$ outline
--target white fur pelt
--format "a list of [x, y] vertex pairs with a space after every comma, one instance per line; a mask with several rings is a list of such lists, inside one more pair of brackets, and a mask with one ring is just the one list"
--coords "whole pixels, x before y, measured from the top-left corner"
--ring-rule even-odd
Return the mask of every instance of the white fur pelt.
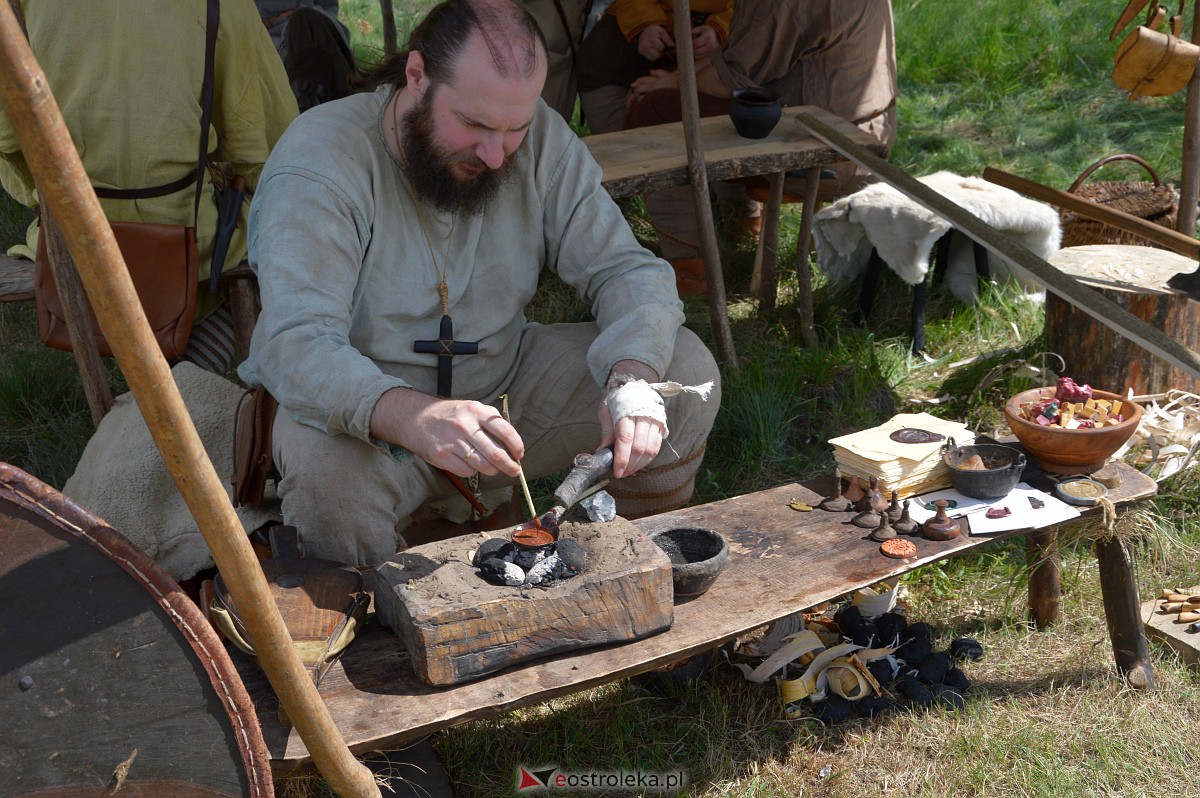
[[[907, 284], [920, 284], [928, 271], [931, 248], [951, 227], [949, 222], [885, 183], [875, 183], [829, 205], [815, 215], [814, 234], [820, 266], [833, 282], [853, 280], [865, 270], [872, 248]], [[921, 177], [920, 181], [1044, 259], [1060, 249], [1061, 231], [1058, 213], [1048, 205], [1025, 198], [1015, 192], [979, 178], [960, 176], [947, 171]], [[949, 262], [944, 275], [948, 289], [959, 301], [975, 302], [978, 291], [972, 241], [962, 233], [952, 235]], [[992, 279], [1000, 284], [1014, 278], [1032, 299], [1044, 297], [1044, 287], [1028, 278], [1016, 275], [1007, 262], [988, 251]]]
[[[63, 493], [106, 521], [175, 578], [186, 579], [214, 564], [210, 551], [162, 459], [132, 394], [118, 396], [114, 406], [97, 427]], [[171, 371], [202, 442], [217, 473], [230, 496], [236, 409], [244, 390], [231, 381], [183, 361]], [[260, 509], [236, 508], [244, 528], [250, 532], [269, 520], [279, 518], [277, 503]]]

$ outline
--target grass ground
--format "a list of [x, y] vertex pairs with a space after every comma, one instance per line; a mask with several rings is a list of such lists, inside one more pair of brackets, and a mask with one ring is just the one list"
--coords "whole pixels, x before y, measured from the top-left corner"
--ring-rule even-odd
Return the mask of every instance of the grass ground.
[[[512, 795], [516, 766], [685, 771], [692, 796], [1123, 796], [1200, 796], [1193, 736], [1200, 723], [1200, 679], [1174, 657], [1154, 648], [1156, 691], [1131, 692], [1115, 677], [1089, 539], [1081, 536], [1063, 549], [1063, 621], [1050, 632], [1032, 632], [1026, 624], [1025, 555], [1020, 542], [1000, 542], [909, 576], [901, 584], [911, 617], [934, 624], [940, 643], [965, 634], [981, 640], [987, 655], [966, 669], [973, 683], [964, 711], [905, 712], [833, 725], [784, 719], [774, 687], [751, 685], [718, 660], [701, 682], [661, 695], [629, 680], [441, 733], [433, 741], [461, 796]], [[831, 436], [878, 423], [899, 411], [925, 410], [988, 430], [999, 423], [999, 402], [1032, 379], [1022, 363], [1042, 363], [1041, 311], [1000, 289], [973, 307], [935, 293], [928, 314], [928, 361], [908, 354], [906, 287], [890, 275], [868, 328], [849, 322], [853, 294], [817, 279], [816, 309], [820, 346], [810, 350], [800, 345], [793, 282], [785, 276], [777, 309], [761, 313], [746, 297], [752, 252], [730, 244], [725, 249], [733, 333], [743, 368], [726, 376], [724, 398], [695, 501], [707, 501], [829, 472]], [[968, 7], [918, 0], [894, 0], [900, 73], [900, 139], [891, 160], [916, 176], [943, 169], [976, 176], [989, 164], [1062, 188], [1099, 157], [1121, 150], [1140, 154], [1171, 182], [1180, 177], [1183, 96], [1129, 103], [1109, 80], [1113, 49], [1106, 36], [1120, 6], [1033, 0], [980, 0]], [[88, 421], [69, 357], [36, 346], [29, 307], [0, 306], [0, 456], [61, 486], [87, 436]], [[1143, 596], [1167, 585], [1198, 584], [1200, 478], [1190, 470], [1163, 483], [1160, 497], [1126, 523]], [[343, 0], [361, 58], [379, 50], [379, 5], [372, 0]], [[547, 283], [535, 309], [542, 318], [575, 318], [579, 305]], [[401, 39], [428, 1], [396, 0]], [[709, 336], [706, 305], [693, 299], [687, 307], [689, 327]], [[627, 215], [638, 234], [654, 244], [638, 204], [630, 202]], [[794, 242], [799, 220], [787, 216], [783, 239]], [[283, 785], [281, 790], [320, 790], [309, 782]]]

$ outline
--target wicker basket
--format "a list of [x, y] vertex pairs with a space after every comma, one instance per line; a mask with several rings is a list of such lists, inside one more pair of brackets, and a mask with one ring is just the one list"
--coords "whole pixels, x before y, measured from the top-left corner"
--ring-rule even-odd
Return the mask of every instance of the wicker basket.
[[[1068, 192], [1118, 211], [1121, 211], [1174, 230], [1178, 206], [1178, 196], [1173, 184], [1163, 184], [1151, 166], [1138, 156], [1130, 154], [1114, 154], [1101, 159], [1084, 170], [1069, 188]], [[1147, 239], [1100, 222], [1083, 218], [1065, 210], [1060, 213], [1063, 235], [1061, 246], [1066, 247], [1094, 244], [1117, 244], [1152, 245]], [[1098, 181], [1085, 184], [1085, 180], [1104, 165], [1121, 160], [1136, 161], [1150, 176], [1152, 181]]]

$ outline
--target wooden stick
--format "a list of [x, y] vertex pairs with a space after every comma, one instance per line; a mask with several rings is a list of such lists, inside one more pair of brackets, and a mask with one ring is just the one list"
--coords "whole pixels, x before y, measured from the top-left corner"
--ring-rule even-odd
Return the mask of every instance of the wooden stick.
[[986, 167], [983, 172], [984, 179], [1038, 200], [1044, 201], [1092, 220], [1103, 223], [1142, 237], [1186, 257], [1200, 258], [1200, 241], [1171, 229], [1132, 215], [1083, 198], [992, 167]]
[[[538, 516], [520, 461], [518, 461], [518, 477], [530, 514], [530, 518], [536, 520]], [[508, 398], [508, 394], [502, 394], [500, 398], [502, 403], [502, 414], [505, 420], [509, 422]]]
[[120, 252], [68, 132], [45, 75], [35, 59], [8, 3], [0, 3], [0, 92], [23, 153], [38, 186], [40, 198], [60, 225], [101, 327], [114, 352], [162, 456], [226, 580], [259, 655], [259, 661], [322, 774], [339, 795], [380, 797], [373, 775], [349, 751], [297, 655], [249, 541], [200, 440], [144, 314]]
[[708, 182], [699, 122], [698, 92], [695, 71], [694, 55], [691, 48], [691, 28], [690, 3], [686, 0], [677, 0], [674, 4], [674, 28], [676, 40], [679, 44], [676, 50], [680, 97], [690, 180], [700, 229], [702, 253], [707, 273], [709, 313], [719, 360], [734, 372], [738, 372], [738, 364], [728, 316], [723, 276], [708, 190]]
[[802, 112], [795, 118], [817, 137], [855, 163], [867, 169], [909, 198], [948, 220], [954, 227], [1002, 257], [1011, 266], [1041, 283], [1057, 295], [1128, 339], [1195, 378], [1200, 379], [1200, 356], [1105, 297], [1055, 268], [1007, 235], [986, 224], [976, 216], [949, 200], [897, 167], [858, 145], [811, 114]]
[[[1200, 70], [1189, 79], [1186, 96], [1182, 149], [1182, 168], [1179, 205], [1175, 229], [1186, 236], [1194, 235], [1197, 212], [1197, 203], [1200, 198]], [[1200, 4], [1196, 4], [1193, 15], [1192, 41], [1200, 44]]]
[[44, 211], [41, 216], [39, 233], [42, 237], [50, 267], [60, 298], [72, 348], [72, 352], [92, 418], [93, 426], [97, 426], [115, 403], [106, 372], [93, 332], [85, 293], [73, 259], [52, 214]]

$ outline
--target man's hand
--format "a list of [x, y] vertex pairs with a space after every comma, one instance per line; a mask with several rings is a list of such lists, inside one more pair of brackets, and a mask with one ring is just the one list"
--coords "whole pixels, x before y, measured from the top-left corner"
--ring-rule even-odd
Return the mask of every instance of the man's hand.
[[718, 33], [711, 25], [701, 25], [691, 29], [692, 43], [694, 57], [698, 60], [719, 49], [720, 41]]
[[668, 49], [674, 48], [675, 44], [670, 34], [664, 26], [655, 24], [647, 27], [638, 34], [638, 53], [649, 61], [653, 62], [659, 60]]
[[[614, 454], [613, 465], [614, 479], [632, 475], [651, 463], [658, 454], [664, 437], [665, 425], [655, 419], [631, 416], [623, 418], [615, 426], [605, 401], [600, 402], [599, 417], [602, 433], [602, 440], [599, 448], [612, 444]], [[626, 360], [617, 363], [612, 370], [612, 375], [623, 374], [650, 382], [659, 382], [659, 375], [650, 367], [638, 361]], [[617, 387], [611, 377], [605, 391], [605, 396]]]
[[381, 397], [372, 414], [370, 429], [373, 437], [401, 446], [432, 465], [462, 477], [470, 477], [477, 473], [518, 475], [519, 461], [524, 455], [524, 444], [516, 430], [494, 407], [476, 401], [440, 399], [405, 388], [396, 388], [388, 391]]
[[653, 69], [648, 75], [637, 78], [631, 85], [629, 95], [627, 99], [627, 107], [631, 107], [646, 94], [658, 89], [676, 89], [679, 85], [679, 77], [676, 71]]

